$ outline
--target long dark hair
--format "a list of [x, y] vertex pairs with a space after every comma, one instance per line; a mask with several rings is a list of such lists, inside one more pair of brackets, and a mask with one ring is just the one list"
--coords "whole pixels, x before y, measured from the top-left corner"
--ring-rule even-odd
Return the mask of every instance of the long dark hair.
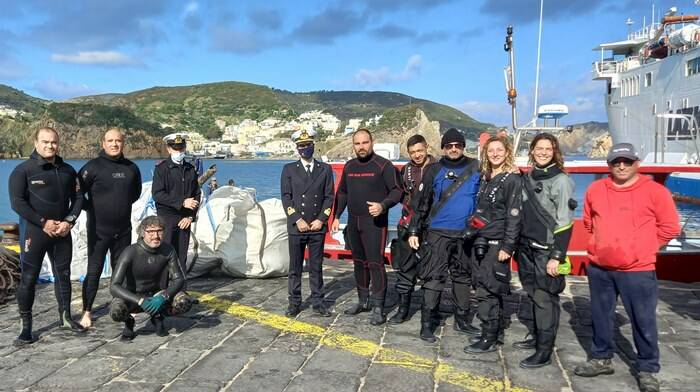
[[544, 132], [536, 135], [531, 142], [529, 146], [529, 151], [528, 156], [530, 165], [535, 165], [534, 152], [535, 147], [540, 140], [547, 140], [551, 142], [553, 150], [553, 154], [552, 161], [549, 163], [554, 163], [558, 168], [564, 171], [564, 161], [563, 157], [558, 140], [555, 136], [549, 133]]

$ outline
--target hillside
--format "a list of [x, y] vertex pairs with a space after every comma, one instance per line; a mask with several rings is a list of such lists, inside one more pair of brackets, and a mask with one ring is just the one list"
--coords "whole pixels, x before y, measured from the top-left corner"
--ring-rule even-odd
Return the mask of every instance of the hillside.
[[296, 93], [248, 83], [236, 82], [221, 82], [217, 83], [178, 87], [159, 87], [123, 94], [98, 95], [75, 98], [71, 102], [91, 103], [125, 107], [149, 121], [169, 124], [178, 129], [197, 131], [209, 137], [220, 137], [220, 132], [213, 122], [218, 119], [231, 123], [239, 122], [246, 118], [261, 121], [271, 116], [286, 119], [290, 119], [308, 110], [323, 110], [334, 115], [345, 123], [352, 118], [363, 118], [383, 114], [388, 110], [406, 107], [415, 113], [415, 108], [421, 109], [432, 120], [440, 122], [441, 132], [450, 127], [456, 127], [473, 136], [493, 125], [480, 123], [467, 115], [451, 107], [397, 93], [352, 91], [325, 91]]
[[373, 129], [385, 139], [401, 136], [416, 127], [416, 112], [420, 111], [427, 121], [435, 122], [440, 133], [451, 127], [462, 129], [469, 138], [475, 139], [480, 132], [494, 126], [479, 122], [451, 107], [397, 93], [352, 91], [324, 91], [296, 93], [243, 82], [223, 82], [200, 85], [175, 87], [156, 87], [124, 94], [113, 93], [75, 98], [65, 102], [54, 102], [35, 98], [9, 86], [0, 85], [0, 105], [24, 112], [15, 116], [0, 116], [0, 157], [27, 156], [32, 150], [31, 133], [40, 126], [49, 125], [59, 129], [71, 143], [62, 143], [62, 156], [73, 158], [94, 156], [100, 148], [101, 132], [109, 126], [117, 126], [126, 130], [133, 156], [146, 157], [159, 155], [160, 139], [163, 135], [162, 128], [166, 124], [182, 131], [196, 131], [209, 138], [219, 138], [221, 131], [214, 121], [222, 120], [229, 124], [237, 123], [246, 118], [261, 121], [272, 116], [288, 121], [309, 110], [323, 110], [340, 118], [342, 128], [353, 118], [367, 119], [379, 115], [384, 115]]

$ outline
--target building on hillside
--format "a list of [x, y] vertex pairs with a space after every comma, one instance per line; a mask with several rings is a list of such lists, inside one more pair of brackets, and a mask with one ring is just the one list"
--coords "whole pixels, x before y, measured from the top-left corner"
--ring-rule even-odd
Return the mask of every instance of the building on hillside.
[[206, 140], [200, 133], [196, 132], [188, 132], [187, 137], [187, 150], [191, 152], [196, 153], [202, 151], [204, 144]]
[[268, 151], [274, 155], [289, 155], [294, 153], [296, 145], [290, 139], [286, 138], [277, 138], [269, 141], [264, 144], [262, 150]]
[[226, 122], [224, 120], [218, 119], [216, 121], [215, 119], [215, 124], [220, 130], [224, 130], [226, 126]]
[[375, 143], [373, 147], [375, 153], [387, 159], [391, 160], [395, 160], [399, 159], [400, 155], [400, 149], [399, 144], [395, 143]]

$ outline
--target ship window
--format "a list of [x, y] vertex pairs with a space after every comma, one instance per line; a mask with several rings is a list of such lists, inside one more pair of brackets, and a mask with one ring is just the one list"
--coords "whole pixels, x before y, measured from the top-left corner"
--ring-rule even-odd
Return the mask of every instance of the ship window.
[[691, 76], [700, 73], [700, 57], [697, 57], [686, 62], [686, 76]]
[[644, 86], [646, 87], [650, 87], [652, 84], [652, 74], [651, 72], [647, 72], [645, 75], [645, 82]]
[[682, 101], [682, 109], [687, 109], [689, 106], [689, 100], [688, 98], [684, 98]]
[[658, 105], [654, 104], [652, 106], [652, 115], [656, 115], [657, 113], [657, 106]]

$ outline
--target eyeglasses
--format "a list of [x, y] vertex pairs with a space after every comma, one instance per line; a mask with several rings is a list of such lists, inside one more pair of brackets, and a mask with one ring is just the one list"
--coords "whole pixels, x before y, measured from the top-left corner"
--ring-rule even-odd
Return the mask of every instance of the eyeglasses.
[[624, 163], [625, 166], [633, 166], [636, 161], [626, 158], [618, 158], [620, 159], [616, 159], [609, 163], [611, 166], [615, 167], [619, 167]]
[[147, 229], [146, 228], [145, 233], [150, 235], [161, 234], [163, 233], [163, 229]]
[[448, 150], [453, 149], [464, 149], [464, 144], [458, 143], [447, 143], [449, 144], [445, 144], [444, 148]]

